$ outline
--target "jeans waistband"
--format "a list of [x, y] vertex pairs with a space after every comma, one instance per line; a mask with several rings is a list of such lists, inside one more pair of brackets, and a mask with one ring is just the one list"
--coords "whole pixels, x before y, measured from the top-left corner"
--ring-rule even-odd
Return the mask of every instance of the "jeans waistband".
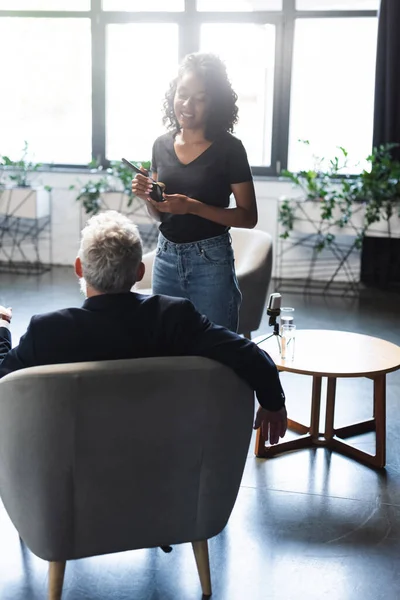
[[158, 246], [164, 251], [169, 251], [178, 254], [194, 250], [200, 251], [202, 249], [221, 246], [231, 246], [231, 237], [229, 231], [223, 234], [215, 237], [188, 243], [176, 243], [169, 241], [160, 231], [158, 241]]

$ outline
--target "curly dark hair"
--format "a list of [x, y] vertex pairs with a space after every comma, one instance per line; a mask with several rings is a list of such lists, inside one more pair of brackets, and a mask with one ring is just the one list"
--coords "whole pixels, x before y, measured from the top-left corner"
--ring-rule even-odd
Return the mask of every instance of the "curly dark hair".
[[213, 140], [222, 132], [233, 132], [234, 126], [238, 120], [237, 95], [233, 89], [227, 74], [225, 65], [219, 57], [213, 54], [205, 53], [193, 53], [185, 57], [179, 69], [178, 75], [171, 83], [164, 100], [164, 112], [163, 123], [171, 130], [175, 132], [180, 131], [180, 126], [174, 111], [174, 99], [178, 84], [184, 73], [191, 71], [198, 75], [203, 79], [209, 102], [209, 108], [206, 113], [205, 134], [206, 139]]

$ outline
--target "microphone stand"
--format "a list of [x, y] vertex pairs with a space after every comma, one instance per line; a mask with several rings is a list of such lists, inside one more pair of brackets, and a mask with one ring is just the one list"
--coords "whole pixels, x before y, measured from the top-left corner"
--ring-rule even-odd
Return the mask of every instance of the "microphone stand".
[[279, 351], [281, 354], [281, 344], [280, 340], [281, 336], [279, 332], [279, 324], [277, 321], [277, 317], [279, 317], [281, 312], [280, 308], [276, 309], [267, 309], [267, 313], [269, 316], [269, 326], [273, 327], [273, 332], [269, 335], [262, 339], [261, 341], [257, 342], [257, 345], [261, 344], [269, 339], [274, 336], [277, 340]]

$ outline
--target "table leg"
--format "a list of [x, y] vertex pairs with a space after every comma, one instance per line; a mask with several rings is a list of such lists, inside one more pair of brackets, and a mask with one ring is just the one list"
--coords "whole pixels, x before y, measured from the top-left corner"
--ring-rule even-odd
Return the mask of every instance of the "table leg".
[[[256, 441], [254, 450], [254, 454], [260, 458], [263, 458], [265, 454], [265, 439], [261, 432], [261, 427], [258, 427], [256, 434]], [[294, 431], [300, 435], [304, 435], [309, 434], [310, 428], [295, 421], [288, 419], [288, 428], [290, 431]]]
[[336, 385], [337, 379], [329, 376], [327, 386], [326, 412], [325, 427], [325, 440], [331, 440], [334, 435], [334, 419], [335, 407], [336, 389]]
[[292, 431], [300, 435], [304, 435], [309, 433], [310, 429], [310, 427], [302, 424], [296, 421], [292, 420], [288, 418], [287, 422], [289, 431]]
[[321, 393], [322, 381], [322, 377], [318, 376], [313, 376], [312, 394], [311, 417], [310, 434], [312, 439], [314, 440], [318, 439], [319, 435], [320, 409]]
[[[367, 466], [379, 469], [385, 467], [386, 457], [386, 375], [382, 374], [374, 378], [374, 419], [344, 427], [335, 430], [333, 439], [328, 440], [327, 446], [331, 449], [341, 453]], [[348, 437], [358, 435], [375, 430], [376, 437], [376, 450], [374, 455], [359, 449], [339, 439], [341, 437]]]
[[262, 458], [268, 458], [284, 452], [296, 450], [304, 448], [310, 448], [316, 446], [315, 442], [318, 441], [319, 435], [320, 408], [322, 377], [313, 376], [311, 414], [311, 424], [309, 428], [308, 427], [293, 421], [289, 421], [292, 429], [298, 433], [303, 435], [291, 441], [283, 441], [276, 445], [272, 446], [265, 446], [265, 439], [261, 432], [261, 428], [257, 429], [255, 447], [254, 452], [257, 457]]
[[[370, 467], [377, 468], [384, 468], [386, 461], [386, 374], [368, 377], [374, 381], [374, 397], [373, 408], [374, 418], [335, 429], [334, 424], [336, 391], [337, 381], [336, 377], [328, 377], [324, 439], [321, 439], [319, 431], [322, 376], [313, 376], [310, 428], [294, 421], [289, 421], [290, 428], [296, 432], [303, 435], [289, 442], [284, 441], [274, 446], [266, 447], [260, 428], [257, 432], [255, 448], [255, 453], [258, 457], [268, 458], [284, 452], [320, 446], [324, 446], [329, 449], [340, 453]], [[376, 450], [374, 456], [343, 441], [344, 439], [375, 431], [376, 436]]]
[[374, 378], [374, 414], [376, 425], [376, 466], [380, 468], [384, 467], [386, 462], [386, 375], [384, 374]]

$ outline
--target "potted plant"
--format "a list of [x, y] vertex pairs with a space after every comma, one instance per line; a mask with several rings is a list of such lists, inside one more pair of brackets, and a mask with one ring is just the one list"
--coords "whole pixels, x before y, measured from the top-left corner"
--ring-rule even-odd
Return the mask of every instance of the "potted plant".
[[[342, 147], [338, 147], [339, 154], [328, 161], [314, 156], [314, 165], [312, 169], [296, 173], [286, 170], [282, 171], [282, 177], [289, 180], [300, 192], [300, 197], [292, 199], [283, 198], [280, 203], [278, 219], [283, 228], [281, 235], [282, 239], [287, 239], [295, 227], [306, 233], [315, 233], [315, 249], [321, 251], [332, 243], [338, 233], [356, 233], [357, 246], [361, 245], [363, 230], [363, 221], [359, 216], [360, 208], [354, 205], [357, 194], [356, 180], [351, 176], [342, 173], [347, 166], [348, 152]], [[307, 140], [303, 144], [310, 145]]]
[[50, 228], [51, 224], [50, 211], [50, 186], [33, 185], [34, 179], [32, 175], [36, 173], [41, 165], [28, 159], [28, 143], [25, 142], [21, 157], [17, 160], [12, 160], [8, 155], [0, 155], [0, 175], [1, 179], [0, 198], [0, 231], [1, 235], [0, 252], [0, 270], [15, 273], [29, 273], [38, 274], [50, 269], [51, 257]]
[[2, 177], [2, 183], [0, 199], [0, 214], [12, 218], [39, 219], [46, 217], [50, 214], [50, 202], [49, 193], [52, 189], [48, 186], [32, 186], [32, 174], [36, 173], [42, 164], [28, 160], [28, 143], [25, 141], [21, 157], [17, 160], [13, 160], [8, 156], [4, 155], [0, 155], [0, 169]]
[[368, 159], [371, 168], [362, 172], [357, 183], [356, 198], [365, 204], [365, 216], [361, 260], [361, 281], [366, 284], [385, 288], [391, 285], [400, 285], [400, 162], [392, 158], [392, 150], [397, 145], [387, 144], [374, 149]]
[[336, 251], [339, 262], [338, 267], [346, 266], [347, 257], [354, 251], [361, 250], [361, 280], [366, 283], [379, 283], [384, 286], [394, 274], [398, 273], [397, 277], [400, 283], [400, 239], [399, 217], [400, 213], [400, 162], [393, 160], [391, 156], [393, 145], [384, 145], [374, 149], [367, 159], [369, 166], [358, 175], [352, 176], [343, 174], [343, 170], [347, 165], [348, 154], [344, 148], [339, 147], [339, 155], [327, 162], [316, 158], [314, 169], [297, 173], [285, 171], [281, 174], [293, 183], [302, 193], [299, 199], [283, 199], [280, 203], [278, 219], [283, 230], [280, 237], [287, 240], [293, 231], [308, 233], [313, 236], [315, 252], [319, 252], [334, 245], [337, 234], [348, 234], [353, 236], [354, 242], [346, 249], [346, 256]]
[[[120, 161], [112, 161], [109, 168], [105, 171], [98, 165], [96, 161], [92, 161], [88, 166], [91, 172], [99, 175], [99, 177], [88, 181], [80, 187], [76, 200], [82, 203], [84, 210], [87, 215], [91, 215], [96, 214], [102, 210], [117, 210], [124, 213], [128, 212], [133, 203], [134, 197], [131, 190], [132, 172], [129, 168]], [[142, 165], [146, 169], [150, 169], [150, 162], [144, 161], [141, 163], [133, 163], [138, 166]], [[70, 189], [75, 189], [75, 186], [71, 186]]]
[[[363, 221], [363, 206], [354, 204], [354, 181], [351, 176], [344, 174], [348, 159], [347, 151], [340, 146], [337, 156], [327, 161], [314, 156], [313, 168], [295, 173], [286, 170], [282, 173], [283, 177], [289, 180], [300, 193], [298, 197], [281, 199], [279, 203], [278, 216], [280, 235], [276, 271], [277, 279], [304, 280], [307, 288], [314, 282], [323, 283], [324, 292], [334, 284], [347, 285], [353, 291], [359, 275], [359, 256], [362, 237]], [[309, 141], [304, 141], [304, 145], [309, 145]]]
[[[116, 210], [132, 218], [140, 231], [145, 251], [151, 250], [155, 245], [158, 233], [158, 229], [152, 218], [149, 216], [144, 202], [133, 195], [131, 187], [133, 173], [122, 161], [112, 161], [109, 168], [105, 171], [93, 160], [89, 165], [91, 172], [99, 176], [91, 179], [80, 187], [76, 200], [80, 202], [86, 216], [90, 216], [106, 210]], [[143, 166], [146, 170], [150, 170], [150, 161], [137, 162], [131, 161], [137, 166]], [[75, 185], [70, 187], [75, 190]]]

